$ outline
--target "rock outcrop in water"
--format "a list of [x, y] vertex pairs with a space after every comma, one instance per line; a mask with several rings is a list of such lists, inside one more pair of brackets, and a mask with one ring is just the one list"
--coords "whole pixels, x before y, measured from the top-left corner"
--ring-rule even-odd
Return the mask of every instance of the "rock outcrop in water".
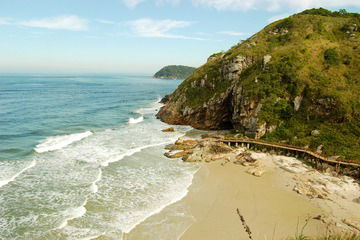
[[[360, 87], [360, 15], [326, 11], [322, 9], [312, 9], [271, 24], [247, 40], [233, 47], [229, 51], [215, 54], [209, 57], [207, 63], [198, 69], [177, 88], [157, 115], [162, 121], [172, 124], [188, 125], [200, 129], [234, 129], [246, 136], [308, 147], [315, 150], [321, 145], [323, 153], [360, 161], [360, 99], [359, 95]], [[318, 134], [311, 134], [315, 129]]]

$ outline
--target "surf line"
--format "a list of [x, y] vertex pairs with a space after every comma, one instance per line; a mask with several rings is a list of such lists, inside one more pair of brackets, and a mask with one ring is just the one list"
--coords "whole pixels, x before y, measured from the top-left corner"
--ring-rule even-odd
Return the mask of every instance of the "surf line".
[[33, 160], [29, 165], [11, 177], [11, 178], [3, 180], [0, 180], [0, 188], [15, 180], [16, 178], [26, 171], [32, 168], [36, 165], [36, 160]]

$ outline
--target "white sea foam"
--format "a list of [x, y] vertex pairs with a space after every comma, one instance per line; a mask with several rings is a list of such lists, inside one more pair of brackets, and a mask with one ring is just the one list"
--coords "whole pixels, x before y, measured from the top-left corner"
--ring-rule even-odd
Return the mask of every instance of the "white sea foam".
[[144, 121], [144, 117], [142, 116], [138, 118], [130, 118], [129, 120], [129, 124], [136, 124]]
[[85, 215], [87, 211], [85, 207], [86, 203], [87, 205], [87, 200], [85, 200], [83, 204], [80, 206], [75, 208], [71, 208], [64, 211], [64, 215], [67, 216], [65, 220], [61, 223], [59, 227], [55, 228], [57, 229], [61, 229], [65, 228], [68, 224], [68, 221], [78, 218], [79, 218]]
[[159, 109], [159, 107], [149, 107], [147, 108], [141, 108], [134, 111], [132, 112], [139, 114], [147, 114], [151, 113], [156, 112], [157, 109]]
[[61, 136], [56, 136], [47, 138], [45, 141], [37, 145], [34, 150], [38, 153], [42, 153], [61, 149], [75, 142], [77, 142], [94, 134], [90, 131], [85, 131], [87, 132], [73, 134]]
[[36, 160], [33, 160], [29, 165], [11, 177], [7, 179], [3, 180], [0, 180], [0, 187], [2, 187], [13, 181], [19, 176], [23, 173], [31, 168], [33, 168], [36, 164]]
[[139, 114], [149, 114], [154, 113], [158, 110], [164, 105], [160, 103], [161, 99], [162, 98], [158, 98], [155, 102], [151, 103], [149, 107], [141, 108], [134, 111], [132, 112]]
[[[0, 216], [0, 235], [9, 232], [16, 232], [19, 225], [32, 228], [29, 238], [36, 236], [44, 231], [48, 231], [48, 222], [56, 222], [55, 227], [62, 230], [52, 232], [55, 238], [62, 238], [66, 235], [71, 239], [94, 238], [123, 230], [128, 232], [150, 216], [159, 212], [167, 206], [183, 198], [187, 193], [187, 188], [191, 185], [193, 171], [186, 164], [176, 160], [169, 161], [162, 157], [163, 151], [162, 147], [152, 149], [147, 152], [137, 154], [132, 157], [106, 168], [111, 162], [115, 162], [149, 147], [160, 146], [174, 141], [190, 129], [180, 126], [176, 128], [176, 133], [164, 133], [160, 130], [168, 126], [155, 119], [154, 114], [161, 106], [157, 101], [138, 110], [139, 115], [135, 115], [135, 122], [144, 121], [140, 124], [126, 124], [106, 130], [93, 133], [89, 131], [70, 135], [49, 137], [37, 145], [34, 151], [41, 153], [54, 151], [50, 154], [35, 154], [36, 160], [15, 175], [13, 171], [6, 170], [7, 180], [0, 180], [0, 187], [14, 180], [30, 168], [34, 167], [31, 171], [31, 177], [16, 181], [15, 189], [3, 188], [10, 197], [0, 200], [0, 210], [22, 207], [38, 209], [33, 215], [25, 216], [16, 221], [10, 221], [4, 216]], [[84, 196], [88, 197], [90, 202], [101, 203], [104, 208], [90, 208], [84, 201]], [[52, 211], [46, 218], [42, 218], [38, 213], [57, 208], [60, 211]], [[42, 199], [41, 203], [36, 199]]]
[[90, 188], [93, 193], [94, 193], [98, 192], [98, 188], [97, 183], [101, 180], [102, 176], [102, 172], [101, 168], [99, 168], [99, 172], [97, 177], [93, 183], [92, 183]]
[[110, 159], [109, 159], [106, 161], [101, 163], [101, 166], [106, 167], [111, 163], [119, 161], [126, 157], [130, 156], [147, 148], [164, 145], [172, 142], [176, 141], [177, 138], [172, 138], [174, 139], [170, 139], [170, 140], [158, 143], [151, 144], [135, 148], [131, 149], [130, 149], [126, 152], [114, 158]]
[[[143, 222], [150, 217], [154, 215], [159, 213], [168, 206], [177, 202], [183, 199], [187, 195], [189, 191], [189, 187], [190, 187], [193, 181], [194, 175], [195, 175], [197, 171], [193, 172], [193, 173], [188, 175], [188, 180], [186, 183], [185, 188], [184, 186], [185, 182], [179, 183], [179, 187], [174, 187], [172, 192], [167, 193], [168, 197], [167, 200], [163, 201], [161, 205], [156, 208], [153, 209], [148, 211], [147, 213], [143, 213], [142, 217], [136, 222], [131, 225], [128, 225], [122, 226], [122, 231], [125, 233], [129, 233], [137, 226]], [[179, 189], [184, 189], [180, 192]]]
[[[92, 236], [79, 239], [80, 240], [91, 240], [99, 238], [99, 237], [103, 235], [101, 233], [100, 235], [96, 235]], [[103, 234], [105, 234], [104, 232]]]

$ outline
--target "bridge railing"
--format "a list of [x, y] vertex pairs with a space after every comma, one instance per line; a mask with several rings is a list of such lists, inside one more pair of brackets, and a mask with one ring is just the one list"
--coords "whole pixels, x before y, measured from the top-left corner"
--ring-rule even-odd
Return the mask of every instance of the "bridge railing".
[[354, 161], [339, 158], [335, 160], [330, 160], [329, 157], [323, 154], [317, 153], [309, 149], [301, 147], [284, 144], [267, 142], [265, 141], [252, 139], [240, 138], [225, 138], [218, 141], [225, 143], [231, 142], [236, 143], [250, 143], [259, 145], [263, 145], [271, 147], [283, 149], [288, 150], [293, 150], [308, 154], [325, 162], [332, 163], [332, 164], [349, 165], [351, 166], [360, 168], [360, 164]]

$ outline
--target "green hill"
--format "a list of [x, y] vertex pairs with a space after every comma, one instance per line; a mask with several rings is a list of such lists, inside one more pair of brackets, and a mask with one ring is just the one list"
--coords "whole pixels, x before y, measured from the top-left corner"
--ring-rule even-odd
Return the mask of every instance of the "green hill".
[[311, 9], [271, 24], [258, 33], [227, 51], [211, 55], [206, 64], [197, 69], [192, 75], [183, 82], [173, 94], [168, 104], [160, 110], [157, 117], [168, 123], [189, 125], [201, 129], [234, 129], [242, 135], [301, 146], [307, 146], [312, 149], [322, 151], [329, 155], [337, 155], [346, 158], [360, 161], [360, 15], [344, 11], [334, 12], [323, 9]]
[[163, 68], [154, 75], [154, 78], [176, 79], [185, 79], [191, 75], [195, 70], [196, 68], [186, 66], [178, 65], [171, 65]]

